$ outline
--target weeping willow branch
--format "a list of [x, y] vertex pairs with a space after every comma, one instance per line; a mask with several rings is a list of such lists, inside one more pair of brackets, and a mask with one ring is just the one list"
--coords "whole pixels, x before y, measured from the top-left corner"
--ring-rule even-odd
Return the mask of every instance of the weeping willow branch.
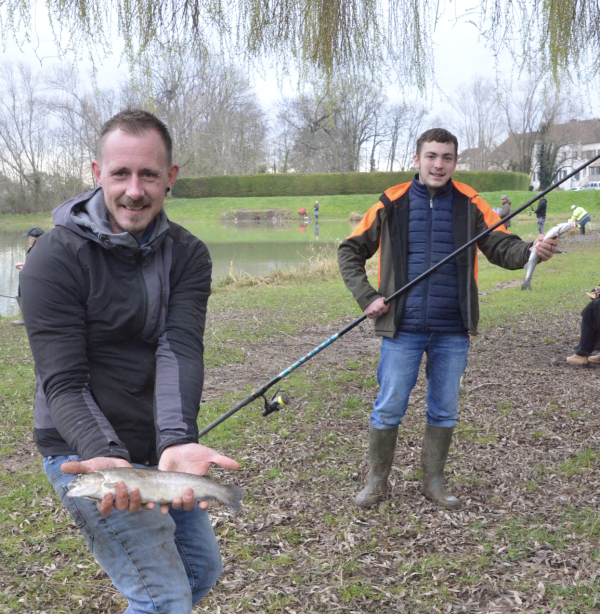
[[[80, 54], [87, 47], [92, 55], [101, 47], [108, 49], [115, 32], [124, 39], [128, 58], [132, 61], [144, 54], [151, 56], [156, 49], [184, 48], [201, 54], [218, 47], [226, 53], [241, 55], [249, 61], [270, 61], [282, 69], [293, 63], [298, 67], [316, 69], [329, 76], [340, 70], [375, 69], [385, 61], [402, 83], [424, 88], [433, 75], [432, 54], [435, 24], [454, 4], [440, 0], [43, 0], [54, 31], [55, 39], [62, 51], [70, 50]], [[467, 16], [477, 23], [486, 42], [498, 53], [507, 48], [520, 63], [552, 71], [556, 78], [567, 69], [577, 70], [586, 65], [597, 71], [600, 65], [600, 7], [598, 3], [581, 0], [479, 0]], [[34, 0], [4, 0], [0, 5], [0, 30], [4, 36], [31, 29], [33, 11], [40, 9]]]

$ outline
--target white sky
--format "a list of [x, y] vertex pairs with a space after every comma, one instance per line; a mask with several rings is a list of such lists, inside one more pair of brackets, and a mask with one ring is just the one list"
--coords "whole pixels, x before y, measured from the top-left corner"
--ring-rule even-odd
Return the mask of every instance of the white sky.
[[[434, 36], [435, 47], [434, 54], [435, 75], [440, 92], [431, 90], [429, 97], [433, 114], [442, 116], [449, 111], [443, 100], [443, 93], [449, 94], [460, 84], [478, 74], [494, 77], [496, 69], [496, 63], [492, 53], [479, 37], [476, 27], [465, 20], [455, 22], [452, 16], [466, 11], [474, 0], [456, 0], [438, 23]], [[34, 65], [45, 66], [58, 60], [57, 53], [44, 9], [40, 6], [36, 18], [34, 27], [31, 33], [32, 43], [22, 43], [22, 51], [12, 40], [8, 40], [6, 50], [0, 57], [15, 60], [21, 59]], [[275, 70], [266, 70], [264, 77], [253, 75], [257, 93], [262, 104], [267, 108], [279, 99], [282, 93], [290, 95], [293, 91], [290, 80], [279, 85]], [[119, 75], [126, 76], [126, 70], [120, 67], [122, 43], [115, 36], [113, 42], [113, 54], [104, 59], [97, 57], [98, 81], [101, 86], [113, 84]], [[500, 72], [507, 76], [511, 73], [513, 62], [508, 52], [503, 52], [498, 61]], [[600, 101], [597, 96], [592, 100], [586, 99], [582, 101], [595, 116], [600, 116]], [[90, 66], [90, 62], [86, 58], [87, 51], [83, 51], [82, 67]]]

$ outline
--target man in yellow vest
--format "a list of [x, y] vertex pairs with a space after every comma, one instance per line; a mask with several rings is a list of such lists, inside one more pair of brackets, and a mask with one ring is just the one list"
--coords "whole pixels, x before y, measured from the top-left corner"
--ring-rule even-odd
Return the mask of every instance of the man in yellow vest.
[[572, 216], [569, 221], [576, 224], [580, 227], [580, 233], [585, 236], [585, 226], [591, 219], [590, 215], [581, 207], [576, 207], [574, 204], [571, 208], [572, 212]]

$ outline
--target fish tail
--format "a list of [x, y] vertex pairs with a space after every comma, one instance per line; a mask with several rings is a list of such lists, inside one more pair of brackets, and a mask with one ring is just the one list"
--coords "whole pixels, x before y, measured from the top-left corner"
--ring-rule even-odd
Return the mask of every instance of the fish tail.
[[244, 496], [245, 492], [241, 488], [236, 485], [233, 484], [225, 486], [226, 491], [226, 495], [223, 500], [223, 503], [235, 511], [241, 510], [241, 502]]
[[531, 280], [527, 280], [521, 285], [521, 289], [522, 291], [527, 290], [532, 291], [532, 287], [530, 281]]

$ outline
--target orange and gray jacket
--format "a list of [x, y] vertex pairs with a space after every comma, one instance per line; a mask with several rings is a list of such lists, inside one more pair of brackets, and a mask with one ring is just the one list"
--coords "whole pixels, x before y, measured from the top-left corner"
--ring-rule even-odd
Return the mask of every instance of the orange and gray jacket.
[[[371, 207], [349, 237], [341, 243], [338, 252], [339, 268], [346, 285], [363, 311], [378, 297], [387, 297], [408, 283], [408, 223], [410, 210], [408, 192], [411, 182], [389, 188], [381, 197], [379, 202]], [[501, 225], [475, 245], [456, 256], [460, 308], [464, 326], [472, 334], [476, 334], [479, 317], [477, 278], [477, 247], [491, 263], [513, 270], [524, 267], [529, 257], [532, 244], [525, 242]], [[457, 249], [498, 221], [499, 217], [479, 195], [469, 186], [453, 181], [453, 223], [454, 245]], [[388, 312], [375, 320], [375, 332], [380, 336], [393, 337], [396, 333], [403, 314], [406, 298], [405, 294], [393, 301]], [[369, 282], [365, 267], [366, 263], [379, 250], [377, 290]]]

